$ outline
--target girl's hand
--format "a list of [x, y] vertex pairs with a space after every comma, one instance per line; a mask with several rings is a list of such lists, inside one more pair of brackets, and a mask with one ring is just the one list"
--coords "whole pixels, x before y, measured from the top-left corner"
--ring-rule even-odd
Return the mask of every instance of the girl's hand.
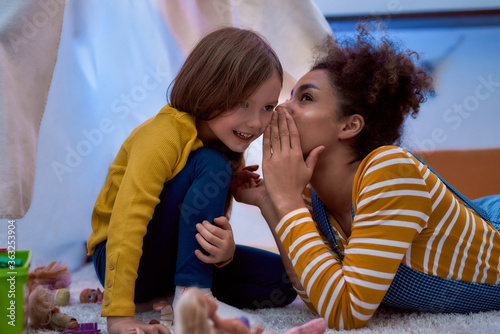
[[204, 250], [210, 254], [208, 256], [204, 254], [199, 250], [195, 250], [195, 255], [203, 262], [213, 264], [224, 262], [228, 260], [233, 256], [235, 249], [235, 244], [232, 229], [226, 217], [222, 216], [214, 219], [214, 223], [220, 226], [216, 226], [211, 224], [206, 220], [196, 225], [196, 227], [199, 233], [196, 236], [197, 241]]
[[316, 147], [309, 155], [305, 161], [302, 152], [299, 134], [293, 119], [286, 111], [279, 110], [273, 114], [271, 122], [265, 130], [263, 140], [263, 171], [265, 178], [267, 191], [280, 217], [284, 216], [287, 213], [304, 205], [301, 195], [304, 189], [310, 180], [319, 155], [324, 148], [323, 146]]
[[247, 204], [252, 205], [258, 206], [261, 201], [263, 196], [267, 196], [267, 192], [265, 191], [265, 187], [261, 187], [262, 181], [259, 174], [255, 173], [259, 166], [257, 165], [252, 165], [244, 168], [243, 170], [239, 171], [237, 175], [232, 178], [230, 186], [231, 193], [232, 193], [236, 201]]
[[107, 320], [108, 333], [111, 334], [171, 334], [171, 332], [168, 328], [161, 324], [156, 324], [150, 325], [134, 319], [133, 317], [108, 317]]

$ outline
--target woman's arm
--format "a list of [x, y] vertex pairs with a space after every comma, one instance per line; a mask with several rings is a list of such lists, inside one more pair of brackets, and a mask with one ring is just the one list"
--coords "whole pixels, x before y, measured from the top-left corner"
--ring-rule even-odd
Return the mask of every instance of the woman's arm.
[[250, 168], [251, 172], [250, 174], [248, 170], [241, 171], [235, 179], [232, 190], [236, 200], [243, 203], [259, 207], [259, 208], [269, 227], [272, 233], [279, 251], [286, 271], [291, 282], [296, 290], [301, 291], [303, 290], [302, 286], [285, 251], [279, 238], [276, 233], [275, 228], [278, 223], [279, 218], [267, 192], [265, 182], [257, 177], [259, 176], [254, 173], [258, 166], [249, 166], [245, 168]]
[[[400, 264], [412, 242], [426, 223], [424, 216], [430, 212], [430, 201], [424, 184], [419, 184], [420, 193], [404, 191], [406, 184], [396, 182], [396, 186], [387, 180], [388, 176], [397, 178], [398, 165], [378, 166], [373, 169], [379, 171], [361, 178], [354, 188], [361, 194], [355, 201], [356, 216], [352, 225], [352, 233], [345, 251], [345, 256], [342, 262], [336, 253], [326, 246], [316, 227], [309, 211], [299, 205], [296, 199], [301, 180], [307, 179], [307, 163], [293, 151], [294, 146], [297, 152], [297, 140], [290, 139], [283, 144], [283, 139], [286, 131], [278, 130], [277, 122], [273, 119], [270, 130], [266, 132], [264, 142], [264, 174], [270, 197], [273, 203], [277, 203], [277, 214], [281, 218], [275, 229], [278, 236], [312, 304], [319, 314], [327, 320], [329, 327], [338, 329], [361, 328], [367, 323], [384, 297]], [[415, 164], [404, 170], [411, 173], [410, 177], [422, 179]], [[381, 201], [377, 195], [382, 193], [386, 194]], [[280, 127], [285, 127], [286, 123], [280, 122]], [[293, 128], [293, 121], [287, 123]], [[380, 161], [373, 160], [373, 166]], [[364, 170], [370, 170], [370, 164]], [[274, 149], [271, 155], [270, 146]]]

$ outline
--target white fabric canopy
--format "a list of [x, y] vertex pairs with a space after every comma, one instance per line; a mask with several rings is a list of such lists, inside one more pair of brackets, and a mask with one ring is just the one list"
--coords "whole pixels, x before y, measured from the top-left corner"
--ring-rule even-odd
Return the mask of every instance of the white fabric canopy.
[[[35, 265], [59, 259], [74, 269], [82, 264], [85, 253], [85, 244], [90, 231], [90, 219], [95, 199], [102, 186], [109, 165], [124, 140], [136, 126], [157, 113], [166, 102], [166, 90], [193, 44], [206, 32], [222, 25], [233, 25], [257, 30], [268, 39], [282, 61], [286, 74], [284, 91], [287, 96], [295, 80], [307, 71], [312, 60], [313, 50], [331, 30], [323, 16], [311, 1], [297, 0], [213, 0], [164, 0], [134, 1], [66, 0], [65, 9], [63, 0], [2, 1], [0, 8], [0, 31], [2, 51], [0, 55], [0, 155], [0, 214], [2, 218], [24, 218], [16, 220], [16, 248], [32, 250]], [[21, 53], [12, 53], [6, 36], [23, 30], [23, 23], [42, 15], [41, 10], [50, 18], [26, 44], [20, 44]], [[0, 247], [4, 247], [7, 219], [0, 230]], [[42, 8], [42, 4], [54, 9], [53, 16]], [[38, 136], [38, 128], [43, 111], [45, 111]], [[233, 220], [239, 216], [235, 208]], [[257, 149], [248, 154], [259, 154]], [[35, 153], [38, 138], [35, 170]]]
[[64, 10], [64, 1], [27, 1], [5, 0], [0, 3], [0, 218], [22, 218], [31, 204], [35, 174], [35, 157], [40, 124], [45, 107], [54, 68], [56, 62]]

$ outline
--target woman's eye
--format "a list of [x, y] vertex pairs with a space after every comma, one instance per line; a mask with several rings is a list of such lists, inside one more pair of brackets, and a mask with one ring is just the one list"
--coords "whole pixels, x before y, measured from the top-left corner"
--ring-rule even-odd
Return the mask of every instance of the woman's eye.
[[268, 105], [263, 108], [265, 111], [273, 111], [275, 107], [274, 105]]
[[310, 95], [309, 94], [305, 94], [301, 97], [300, 101], [312, 101], [312, 99]]

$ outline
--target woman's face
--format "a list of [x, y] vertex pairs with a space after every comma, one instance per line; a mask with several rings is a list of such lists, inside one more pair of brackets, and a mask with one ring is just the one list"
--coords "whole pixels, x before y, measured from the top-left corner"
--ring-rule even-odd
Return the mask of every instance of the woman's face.
[[337, 98], [332, 88], [327, 74], [325, 70], [315, 70], [306, 74], [297, 82], [292, 91], [290, 99], [276, 107], [288, 111], [293, 118], [300, 134], [301, 144], [304, 155], [308, 155], [316, 146], [323, 145], [327, 148], [337, 140], [336, 131], [339, 131], [340, 125], [337, 121]]

